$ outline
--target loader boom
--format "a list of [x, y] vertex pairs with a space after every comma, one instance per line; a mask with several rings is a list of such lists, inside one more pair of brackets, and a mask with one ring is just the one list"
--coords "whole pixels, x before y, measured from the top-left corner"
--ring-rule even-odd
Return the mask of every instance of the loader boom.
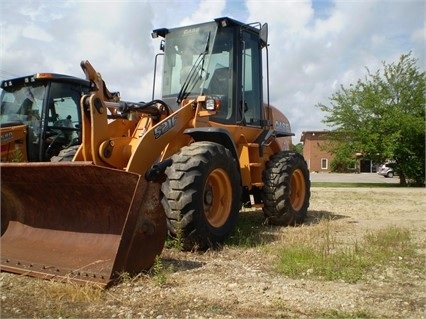
[[[84, 116], [82, 124], [83, 141], [75, 160], [92, 161], [95, 165], [122, 169], [127, 172], [133, 172], [144, 176], [152, 166], [164, 160], [173, 154], [184, 145], [188, 144], [190, 137], [184, 134], [185, 130], [205, 124], [204, 118], [216, 114], [215, 110], [210, 111], [205, 108], [206, 98], [201, 96], [194, 100], [183, 100], [183, 106], [175, 112], [171, 111], [168, 106], [160, 101], [146, 104], [133, 104], [127, 107], [127, 116], [138, 120], [130, 120], [126, 118], [119, 118], [112, 122], [108, 122], [107, 108], [115, 110], [121, 109], [123, 104], [117, 103], [105, 103], [101, 98], [100, 93], [96, 92], [82, 97], [81, 104]], [[180, 141], [171, 142], [174, 136], [181, 136]], [[150, 152], [146, 150], [147, 145], [151, 145]]]

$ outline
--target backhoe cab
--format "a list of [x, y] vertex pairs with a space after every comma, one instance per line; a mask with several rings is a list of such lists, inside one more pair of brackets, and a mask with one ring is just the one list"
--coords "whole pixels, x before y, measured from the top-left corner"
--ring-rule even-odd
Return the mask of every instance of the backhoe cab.
[[7, 80], [1, 82], [1, 112], [0, 117], [1, 129], [1, 162], [38, 162], [49, 161], [53, 156], [57, 156], [61, 150], [76, 145], [80, 144], [81, 127], [80, 100], [81, 96], [91, 91], [94, 87], [90, 81], [65, 75], [46, 73], [39, 73], [29, 76]]
[[[153, 37], [161, 37], [164, 56], [162, 97], [146, 103], [133, 103], [112, 100], [100, 84], [80, 98], [81, 130], [81, 143], [71, 163], [2, 163], [1, 214], [1, 270], [45, 278], [94, 282], [107, 285], [117, 280], [123, 272], [134, 274], [149, 268], [162, 250], [167, 233], [179, 239], [185, 250], [217, 248], [234, 232], [242, 203], [261, 207], [269, 224], [293, 225], [304, 221], [309, 204], [310, 190], [309, 172], [302, 156], [290, 151], [292, 133], [287, 118], [268, 103], [268, 88], [264, 95], [262, 79], [262, 49], [267, 50], [267, 25], [253, 24], [248, 25], [228, 18], [220, 18], [211, 22], [179, 28], [153, 30]], [[96, 78], [96, 71], [84, 67], [87, 79]]]
[[120, 97], [118, 92], [110, 92], [99, 74], [88, 61], [82, 61], [80, 66], [87, 77], [84, 79], [62, 74], [48, 73], [39, 73], [28, 76], [6, 80], [1, 82], [2, 91], [1, 96], [0, 130], [1, 136], [1, 162], [27, 162], [68, 161], [72, 160], [81, 141], [82, 120], [80, 102], [81, 96], [97, 90], [105, 102], [118, 102]]

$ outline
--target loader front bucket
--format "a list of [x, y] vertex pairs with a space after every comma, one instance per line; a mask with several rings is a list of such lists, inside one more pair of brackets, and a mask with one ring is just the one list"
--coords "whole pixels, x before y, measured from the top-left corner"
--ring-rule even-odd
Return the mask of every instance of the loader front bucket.
[[57, 163], [2, 163], [0, 167], [1, 171], [1, 270], [4, 271], [48, 279], [92, 282], [105, 286], [117, 280], [122, 273], [135, 274], [152, 266], [156, 257], [162, 251], [167, 233], [166, 220], [160, 201], [160, 184], [152, 182], [148, 182], [140, 175], [119, 170], [96, 166], [89, 162], [59, 162]]

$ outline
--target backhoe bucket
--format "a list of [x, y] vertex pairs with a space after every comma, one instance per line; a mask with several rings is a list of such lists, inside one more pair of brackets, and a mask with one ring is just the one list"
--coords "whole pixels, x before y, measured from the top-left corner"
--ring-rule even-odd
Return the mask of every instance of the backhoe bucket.
[[96, 166], [89, 162], [60, 162], [56, 163], [2, 163], [0, 167], [1, 171], [1, 270], [36, 277], [66, 281], [91, 282], [106, 286], [118, 279], [122, 273], [134, 274], [150, 268], [163, 248], [166, 236], [166, 219], [160, 201], [160, 184], [152, 182], [148, 182], [140, 175], [119, 170]]

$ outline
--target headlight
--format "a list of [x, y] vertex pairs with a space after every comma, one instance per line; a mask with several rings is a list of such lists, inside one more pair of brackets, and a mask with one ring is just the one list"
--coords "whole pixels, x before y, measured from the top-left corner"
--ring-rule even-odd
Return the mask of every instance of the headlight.
[[221, 104], [221, 103], [220, 99], [216, 99], [211, 97], [206, 96], [202, 95], [204, 96], [198, 96], [197, 99], [197, 103], [199, 107], [208, 111], [216, 111], [220, 108]]
[[208, 110], [215, 110], [215, 103], [214, 99], [207, 99], [206, 101], [205, 108]]
[[220, 101], [219, 99], [207, 98], [205, 106], [206, 110], [213, 111], [218, 110], [220, 107]]

